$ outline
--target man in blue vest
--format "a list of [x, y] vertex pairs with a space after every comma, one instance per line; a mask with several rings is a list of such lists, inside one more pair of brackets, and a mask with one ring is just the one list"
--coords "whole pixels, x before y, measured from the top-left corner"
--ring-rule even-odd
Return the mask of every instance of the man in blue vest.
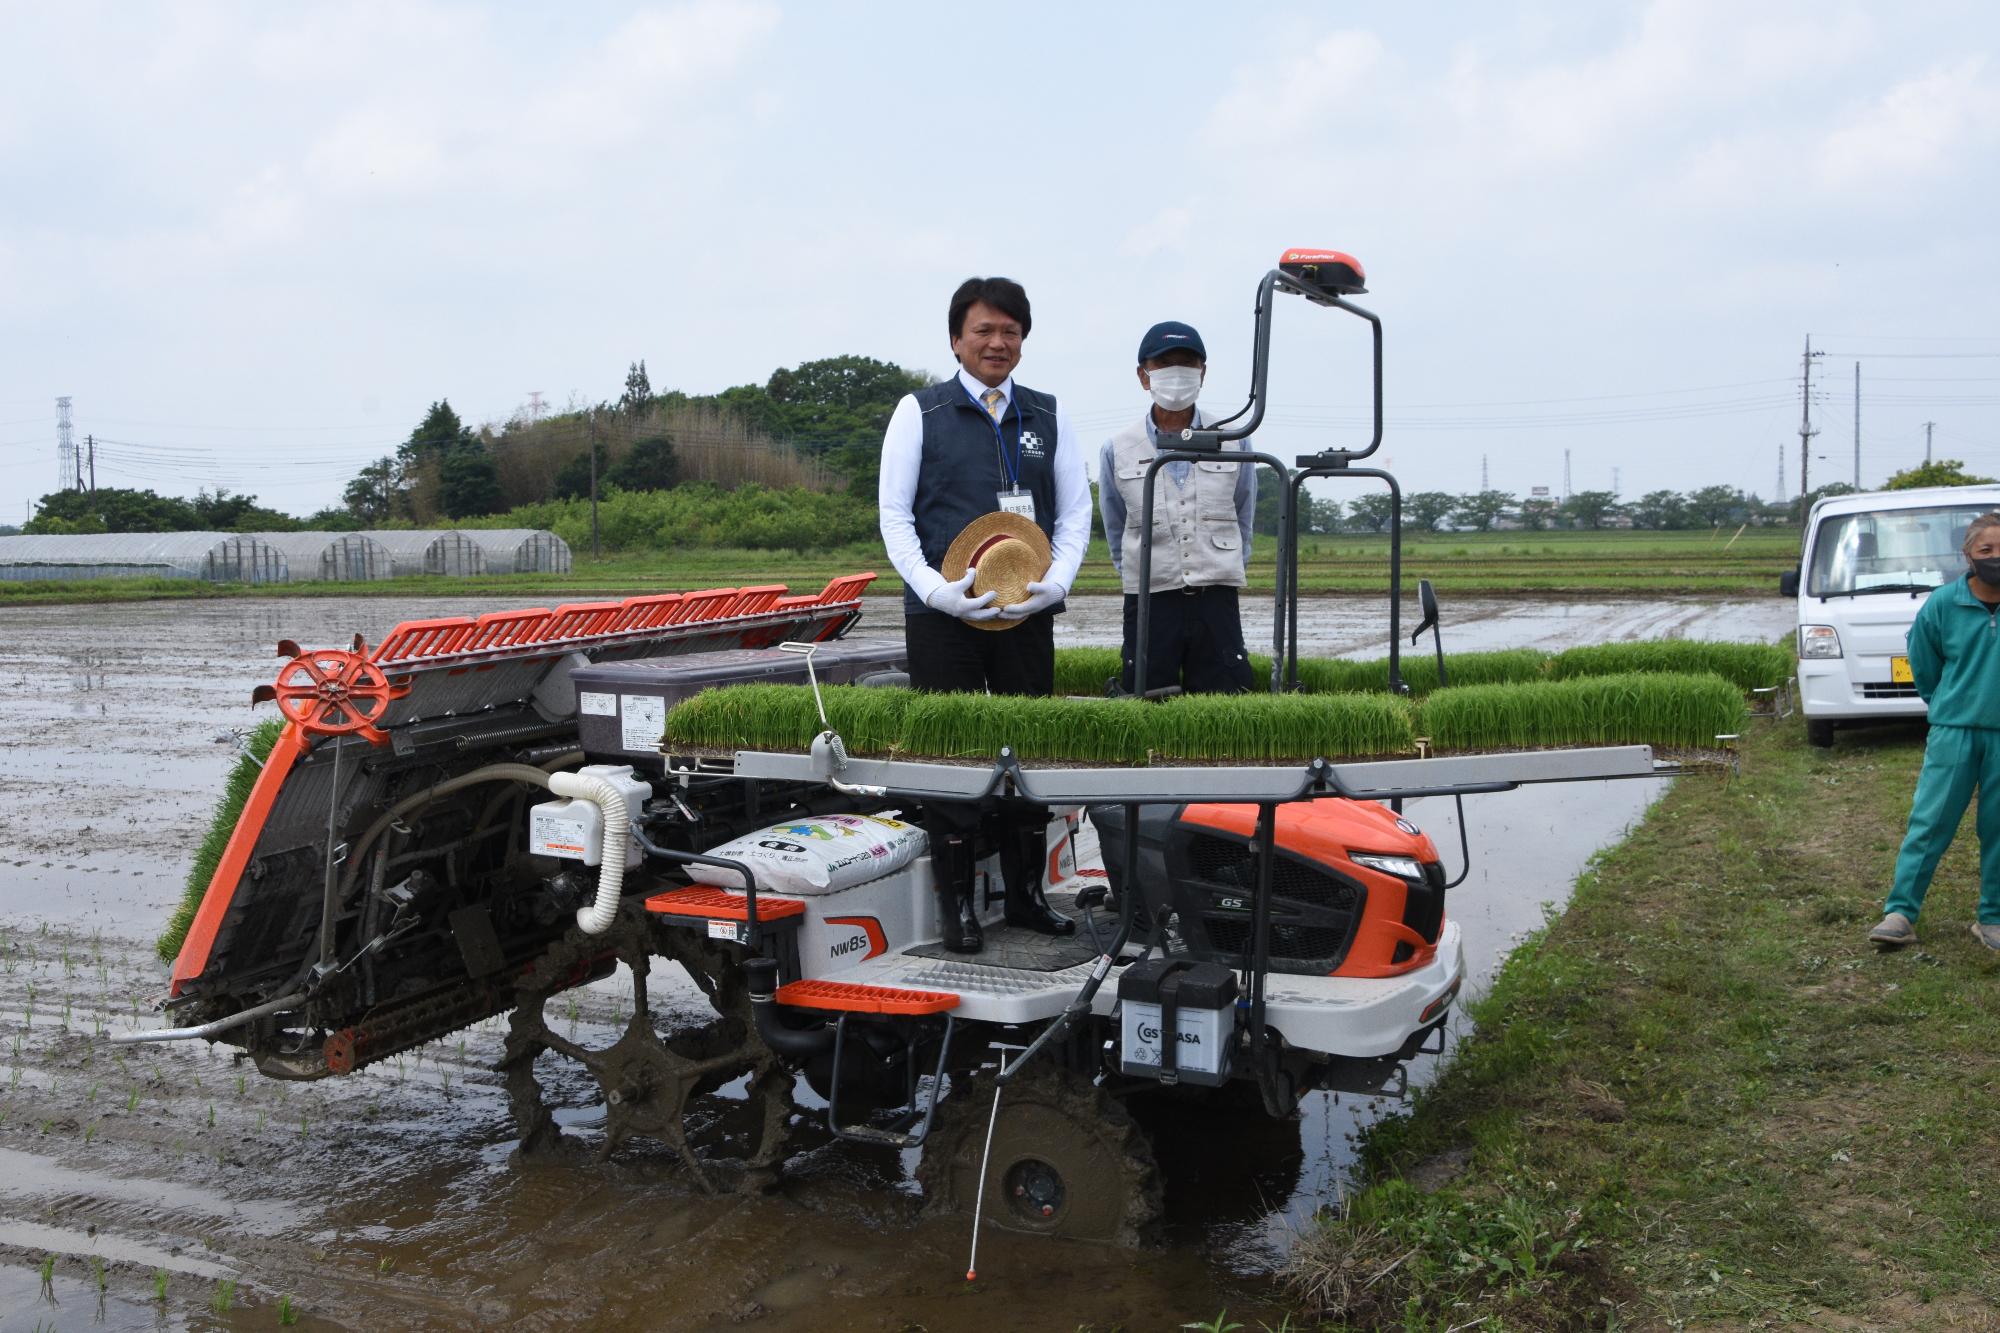
[[[1082, 560], [1089, 537], [1091, 504], [1083, 451], [1054, 396], [1019, 385], [1012, 378], [1032, 323], [1028, 298], [1019, 283], [996, 277], [968, 279], [956, 290], [948, 310], [948, 332], [958, 374], [901, 399], [885, 432], [879, 482], [879, 523], [888, 556], [905, 584], [906, 648], [913, 689], [1046, 696], [1054, 687], [1053, 624]], [[972, 595], [973, 570], [950, 582], [938, 571], [947, 549], [967, 524], [999, 509], [1029, 517], [1050, 539], [1052, 563], [1041, 579], [1028, 583], [1026, 600], [996, 607], [993, 592]], [[975, 953], [984, 943], [974, 893], [978, 807], [932, 802], [925, 807], [933, 865], [941, 894], [947, 949]], [[1075, 922], [1049, 907], [1042, 888], [1047, 809], [1008, 802], [999, 812], [1007, 922], [1050, 934], [1072, 934]], [[979, 622], [1010, 622], [1004, 633], [974, 627]]]
[[[1176, 320], [1150, 327], [1138, 347], [1137, 379], [1153, 400], [1144, 417], [1104, 442], [1099, 459], [1099, 501], [1111, 557], [1124, 586], [1122, 688], [1133, 693], [1177, 685], [1188, 692], [1242, 693], [1254, 684], [1241, 629], [1237, 591], [1245, 585], [1256, 500], [1256, 466], [1225, 462], [1169, 463], [1156, 472], [1151, 526], [1142, 513], [1144, 480], [1156, 453], [1179, 447], [1181, 431], [1210, 423], [1194, 406], [1205, 376], [1205, 348], [1197, 330]], [[1150, 597], [1146, 682], [1135, 684], [1138, 597]], [[1152, 549], [1148, 589], [1138, 586], [1140, 558], [1147, 545]], [[1247, 441], [1227, 441], [1225, 451], [1246, 450]]]

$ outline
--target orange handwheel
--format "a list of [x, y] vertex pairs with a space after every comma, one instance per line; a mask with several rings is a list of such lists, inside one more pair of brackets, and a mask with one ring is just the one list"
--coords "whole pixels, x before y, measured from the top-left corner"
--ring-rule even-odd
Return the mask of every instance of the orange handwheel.
[[292, 659], [279, 671], [273, 697], [286, 718], [312, 734], [358, 734], [377, 745], [387, 738], [372, 725], [384, 714], [388, 703], [403, 692], [392, 687], [382, 669], [361, 653], [335, 649], [308, 651]]

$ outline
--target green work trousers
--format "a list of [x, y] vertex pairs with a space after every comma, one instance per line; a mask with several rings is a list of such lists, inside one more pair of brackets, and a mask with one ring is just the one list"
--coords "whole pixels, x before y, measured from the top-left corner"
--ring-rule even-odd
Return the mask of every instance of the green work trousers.
[[1906, 835], [1895, 864], [1894, 882], [1884, 910], [1916, 920], [1938, 864], [1948, 848], [1976, 788], [1978, 803], [1975, 825], [1981, 849], [1978, 921], [2000, 925], [2000, 730], [1932, 724], [1929, 733]]

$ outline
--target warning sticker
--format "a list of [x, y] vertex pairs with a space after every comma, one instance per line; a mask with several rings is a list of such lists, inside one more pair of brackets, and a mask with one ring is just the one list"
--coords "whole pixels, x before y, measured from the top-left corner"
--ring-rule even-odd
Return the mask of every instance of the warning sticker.
[[665, 701], [661, 697], [627, 694], [621, 696], [621, 749], [652, 752], [658, 749], [664, 737]]
[[709, 938], [736, 941], [738, 936], [738, 927], [731, 921], [710, 919], [707, 924], [707, 933]]
[[617, 696], [610, 693], [583, 691], [579, 693], [579, 709], [582, 714], [598, 716], [616, 716], [618, 712]]

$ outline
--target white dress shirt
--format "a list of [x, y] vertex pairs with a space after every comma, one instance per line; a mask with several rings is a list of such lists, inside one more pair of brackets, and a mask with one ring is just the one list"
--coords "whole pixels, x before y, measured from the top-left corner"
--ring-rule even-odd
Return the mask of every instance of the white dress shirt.
[[[926, 562], [914, 524], [913, 505], [922, 461], [923, 417], [914, 395], [906, 395], [898, 402], [885, 433], [880, 461], [878, 500], [880, 529], [890, 561], [907, 587], [925, 602], [947, 580]], [[1057, 402], [1057, 441], [1052, 462], [1056, 506], [1050, 570], [1041, 581], [1059, 585], [1066, 592], [1073, 584], [1089, 542], [1092, 506], [1083, 449], [1076, 439], [1065, 412]], [[956, 377], [976, 403], [989, 388], [962, 369]], [[1014, 386], [1011, 377], [998, 386], [1007, 406], [1011, 406]]]

